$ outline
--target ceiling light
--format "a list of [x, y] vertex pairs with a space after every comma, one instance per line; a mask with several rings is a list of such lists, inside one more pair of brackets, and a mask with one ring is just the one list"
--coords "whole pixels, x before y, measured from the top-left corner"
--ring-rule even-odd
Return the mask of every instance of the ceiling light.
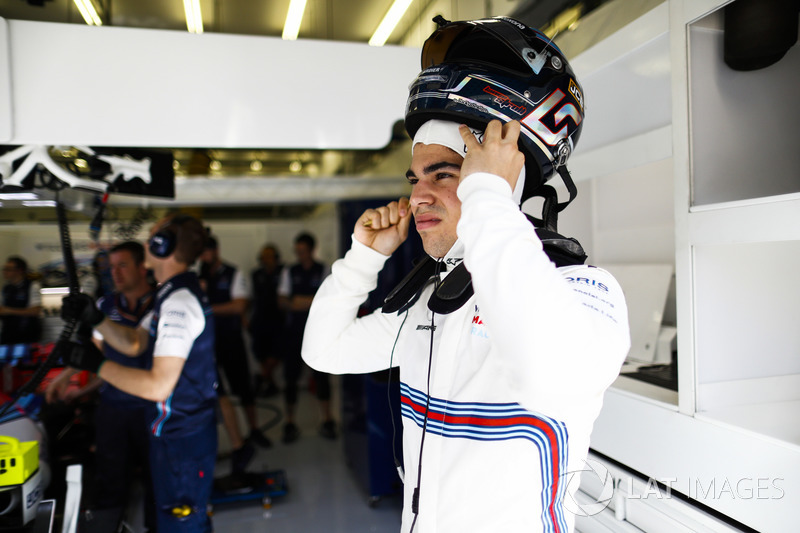
[[76, 6], [80, 12], [87, 25], [92, 25], [101, 26], [102, 22], [94, 5], [91, 0], [73, 0]]
[[50, 287], [48, 288], [41, 288], [39, 292], [43, 295], [50, 295], [54, 294], [59, 295], [64, 295], [69, 293], [69, 287]]
[[306, 0], [291, 0], [287, 14], [282, 34], [282, 38], [285, 40], [296, 40], [298, 35], [304, 12], [306, 4]]
[[199, 34], [203, 33], [203, 23], [199, 0], [183, 0], [184, 8], [186, 19], [187, 28], [189, 32]]
[[33, 193], [0, 193], [0, 200], [37, 200], [38, 196]]
[[369, 41], [369, 45], [376, 46], [383, 46], [391, 34], [410, 5], [413, 0], [395, 0]]
[[26, 207], [48, 207], [57, 205], [55, 201], [47, 200], [31, 200], [27, 201], [22, 201], [22, 205]]

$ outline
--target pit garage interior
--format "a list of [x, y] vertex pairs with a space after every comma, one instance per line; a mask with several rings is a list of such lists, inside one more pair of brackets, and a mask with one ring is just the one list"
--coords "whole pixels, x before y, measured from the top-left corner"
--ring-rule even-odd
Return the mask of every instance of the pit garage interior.
[[[592, 264], [608, 269], [621, 284], [628, 304], [632, 346], [619, 377], [607, 392], [592, 434], [589, 467], [574, 479], [581, 485], [571, 506], [578, 532], [780, 532], [793, 530], [800, 501], [800, 287], [795, 280], [800, 258], [800, 178], [798, 1], [781, 0], [309, 0], [290, 27], [298, 2], [225, 0], [0, 0], [0, 254], [24, 257], [42, 289], [42, 338], [35, 346], [0, 346], [3, 392], [7, 401], [34, 375], [64, 328], [58, 311], [68, 283], [56, 204], [61, 204], [78, 277], [91, 276], [96, 250], [130, 238], [145, 242], [155, 221], [172, 212], [198, 216], [218, 240], [222, 257], [246, 274], [257, 268], [261, 246], [272, 242], [290, 265], [295, 236], [306, 231], [317, 237], [316, 259], [329, 266], [348, 250], [353, 226], [362, 211], [411, 193], [406, 178], [412, 145], [402, 123], [409, 85], [420, 71], [420, 51], [439, 14], [452, 21], [508, 15], [544, 32], [569, 60], [586, 94], [586, 122], [569, 166], [579, 196], [559, 218], [559, 232], [580, 240]], [[294, 444], [281, 443], [282, 397], [257, 398], [258, 417], [274, 446], [256, 451], [251, 468], [286, 475], [271, 496], [214, 506], [214, 531], [336, 532], [399, 532], [402, 494], [391, 451], [399, 418], [397, 383], [380, 374], [334, 378], [333, 402], [339, 437], [331, 441], [318, 436], [319, 412], [305, 374], [296, 418], [302, 435]], [[0, 457], [18, 457], [34, 443], [38, 454], [30, 473], [0, 473], [0, 531], [82, 531], [81, 493], [88, 494], [85, 477], [68, 467], [83, 460], [47, 453], [65, 434], [87, 444], [90, 421], [77, 415], [55, 435], [44, 429], [42, 390], [62, 366], [58, 362], [45, 381], [7, 410], [0, 422]], [[119, 531], [144, 531], [140, 492], [134, 491]], [[402, 277], [423, 250], [407, 243], [390, 274]], [[220, 424], [218, 476], [228, 475], [231, 444]], [[130, 180], [144, 156], [158, 162], [147, 185]], [[729, 10], [747, 3], [759, 15], [737, 26]], [[756, 62], [733, 68], [728, 58], [746, 48]], [[538, 204], [522, 207], [536, 215]], [[555, 182], [560, 198], [569, 193]]]

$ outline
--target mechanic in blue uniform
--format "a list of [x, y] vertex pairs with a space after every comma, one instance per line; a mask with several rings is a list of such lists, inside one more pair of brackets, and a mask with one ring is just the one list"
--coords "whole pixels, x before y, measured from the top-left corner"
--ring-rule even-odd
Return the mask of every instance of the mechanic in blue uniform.
[[29, 279], [27, 263], [23, 258], [16, 256], [10, 256], [3, 267], [3, 275], [6, 282], [2, 290], [2, 302], [0, 306], [0, 319], [2, 319], [2, 330], [0, 334], [0, 344], [30, 343], [39, 341], [41, 333], [41, 322], [39, 316], [42, 310], [39, 284]]
[[206, 235], [202, 223], [194, 217], [180, 214], [165, 218], [154, 226], [147, 247], [147, 262], [159, 284], [153, 309], [135, 329], [113, 322], [94, 306], [91, 297], [81, 294], [64, 297], [61, 316], [67, 320], [78, 319], [84, 324], [94, 325], [108, 344], [129, 357], [145, 356], [144, 368], [132, 368], [104, 358], [91, 342], [81, 338], [69, 345], [63, 356], [70, 366], [96, 372], [103, 379], [122, 391], [149, 400], [150, 463], [158, 532], [203, 532], [213, 530], [206, 510], [212, 486], [217, 447], [216, 414], [216, 371], [214, 359], [214, 325], [210, 304], [195, 275], [189, 269], [203, 250]]
[[[145, 525], [151, 528], [154, 520], [149, 473], [147, 420], [148, 401], [123, 391], [95, 376], [89, 383], [78, 389], [69, 388], [70, 378], [79, 371], [68, 367], [48, 385], [45, 396], [49, 404], [57, 400], [67, 403], [99, 389], [99, 400], [95, 413], [95, 478], [92, 486], [94, 509], [114, 509], [122, 513], [128, 501], [129, 491], [136, 469], [141, 469], [145, 490]], [[116, 290], [98, 300], [97, 306], [110, 320], [133, 329], [153, 309], [154, 291], [148, 280], [144, 247], [134, 240], [115, 245], [108, 253], [110, 273]], [[140, 357], [129, 357], [103, 342], [102, 336], [96, 333], [95, 340], [106, 358], [128, 367], [141, 368], [151, 360], [150, 348]]]
[[277, 291], [284, 265], [280, 262], [280, 254], [276, 245], [268, 243], [262, 247], [259, 257], [262, 266], [252, 271], [251, 276], [253, 310], [249, 325], [254, 356], [260, 364], [260, 375], [256, 379], [256, 394], [268, 397], [278, 394], [278, 388], [274, 380], [274, 373], [283, 355], [285, 316], [278, 303]]
[[[295, 252], [298, 262], [283, 271], [278, 289], [279, 303], [286, 313], [286, 348], [284, 362], [286, 416], [282, 440], [286, 443], [295, 442], [299, 437], [299, 430], [295, 422], [295, 411], [298, 395], [298, 384], [304, 365], [301, 355], [303, 335], [311, 303], [317, 290], [330, 271], [328, 267], [314, 260], [315, 239], [310, 233], [302, 233], [295, 238], [294, 244]], [[332, 417], [330, 377], [326, 373], [313, 371], [314, 378], [323, 421], [318, 433], [325, 438], [333, 439], [337, 437], [336, 425]]]
[[[200, 280], [208, 295], [215, 321], [215, 344], [217, 369], [223, 371], [230, 391], [226, 389], [222, 380], [218, 378], [218, 395], [225, 426], [230, 438], [232, 449], [232, 471], [242, 472], [255, 452], [251, 442], [265, 448], [272, 446], [270, 440], [258, 429], [254, 394], [247, 357], [246, 348], [242, 333], [243, 323], [242, 318], [246, 311], [250, 298], [250, 289], [240, 269], [221, 260], [217, 238], [208, 235], [201, 259]], [[230, 392], [239, 397], [249, 426], [248, 439], [242, 439], [235, 410], [229, 398]]]

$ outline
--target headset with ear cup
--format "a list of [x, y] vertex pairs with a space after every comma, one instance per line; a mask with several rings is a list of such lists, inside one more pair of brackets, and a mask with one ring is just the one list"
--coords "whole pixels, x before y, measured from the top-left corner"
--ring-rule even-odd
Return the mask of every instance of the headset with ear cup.
[[148, 242], [148, 249], [153, 256], [160, 258], [165, 258], [170, 256], [175, 250], [177, 243], [177, 235], [176, 226], [182, 222], [191, 218], [187, 215], [178, 215], [169, 221], [166, 225], [151, 236]]
[[175, 236], [173, 232], [162, 229], [153, 235], [148, 242], [148, 247], [151, 254], [156, 257], [161, 258], [166, 258], [175, 250]]

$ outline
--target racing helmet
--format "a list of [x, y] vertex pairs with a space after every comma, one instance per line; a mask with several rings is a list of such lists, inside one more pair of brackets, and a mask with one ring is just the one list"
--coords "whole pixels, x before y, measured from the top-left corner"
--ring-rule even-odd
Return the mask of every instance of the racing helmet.
[[543, 184], [558, 171], [570, 192], [570, 200], [556, 206], [554, 216], [572, 200], [577, 192], [565, 166], [580, 136], [584, 114], [583, 91], [563, 53], [549, 38], [539, 31], [508, 17], [499, 17], [470, 21], [450, 22], [438, 15], [434, 20], [439, 26], [424, 43], [421, 56], [422, 70], [411, 85], [406, 107], [405, 126], [412, 139], [421, 125], [431, 119], [455, 121], [476, 129], [484, 129], [491, 120], [498, 119], [504, 123], [514, 120], [521, 122], [519, 148], [525, 156], [526, 177], [521, 202], [535, 196], [554, 197], [555, 190]]

